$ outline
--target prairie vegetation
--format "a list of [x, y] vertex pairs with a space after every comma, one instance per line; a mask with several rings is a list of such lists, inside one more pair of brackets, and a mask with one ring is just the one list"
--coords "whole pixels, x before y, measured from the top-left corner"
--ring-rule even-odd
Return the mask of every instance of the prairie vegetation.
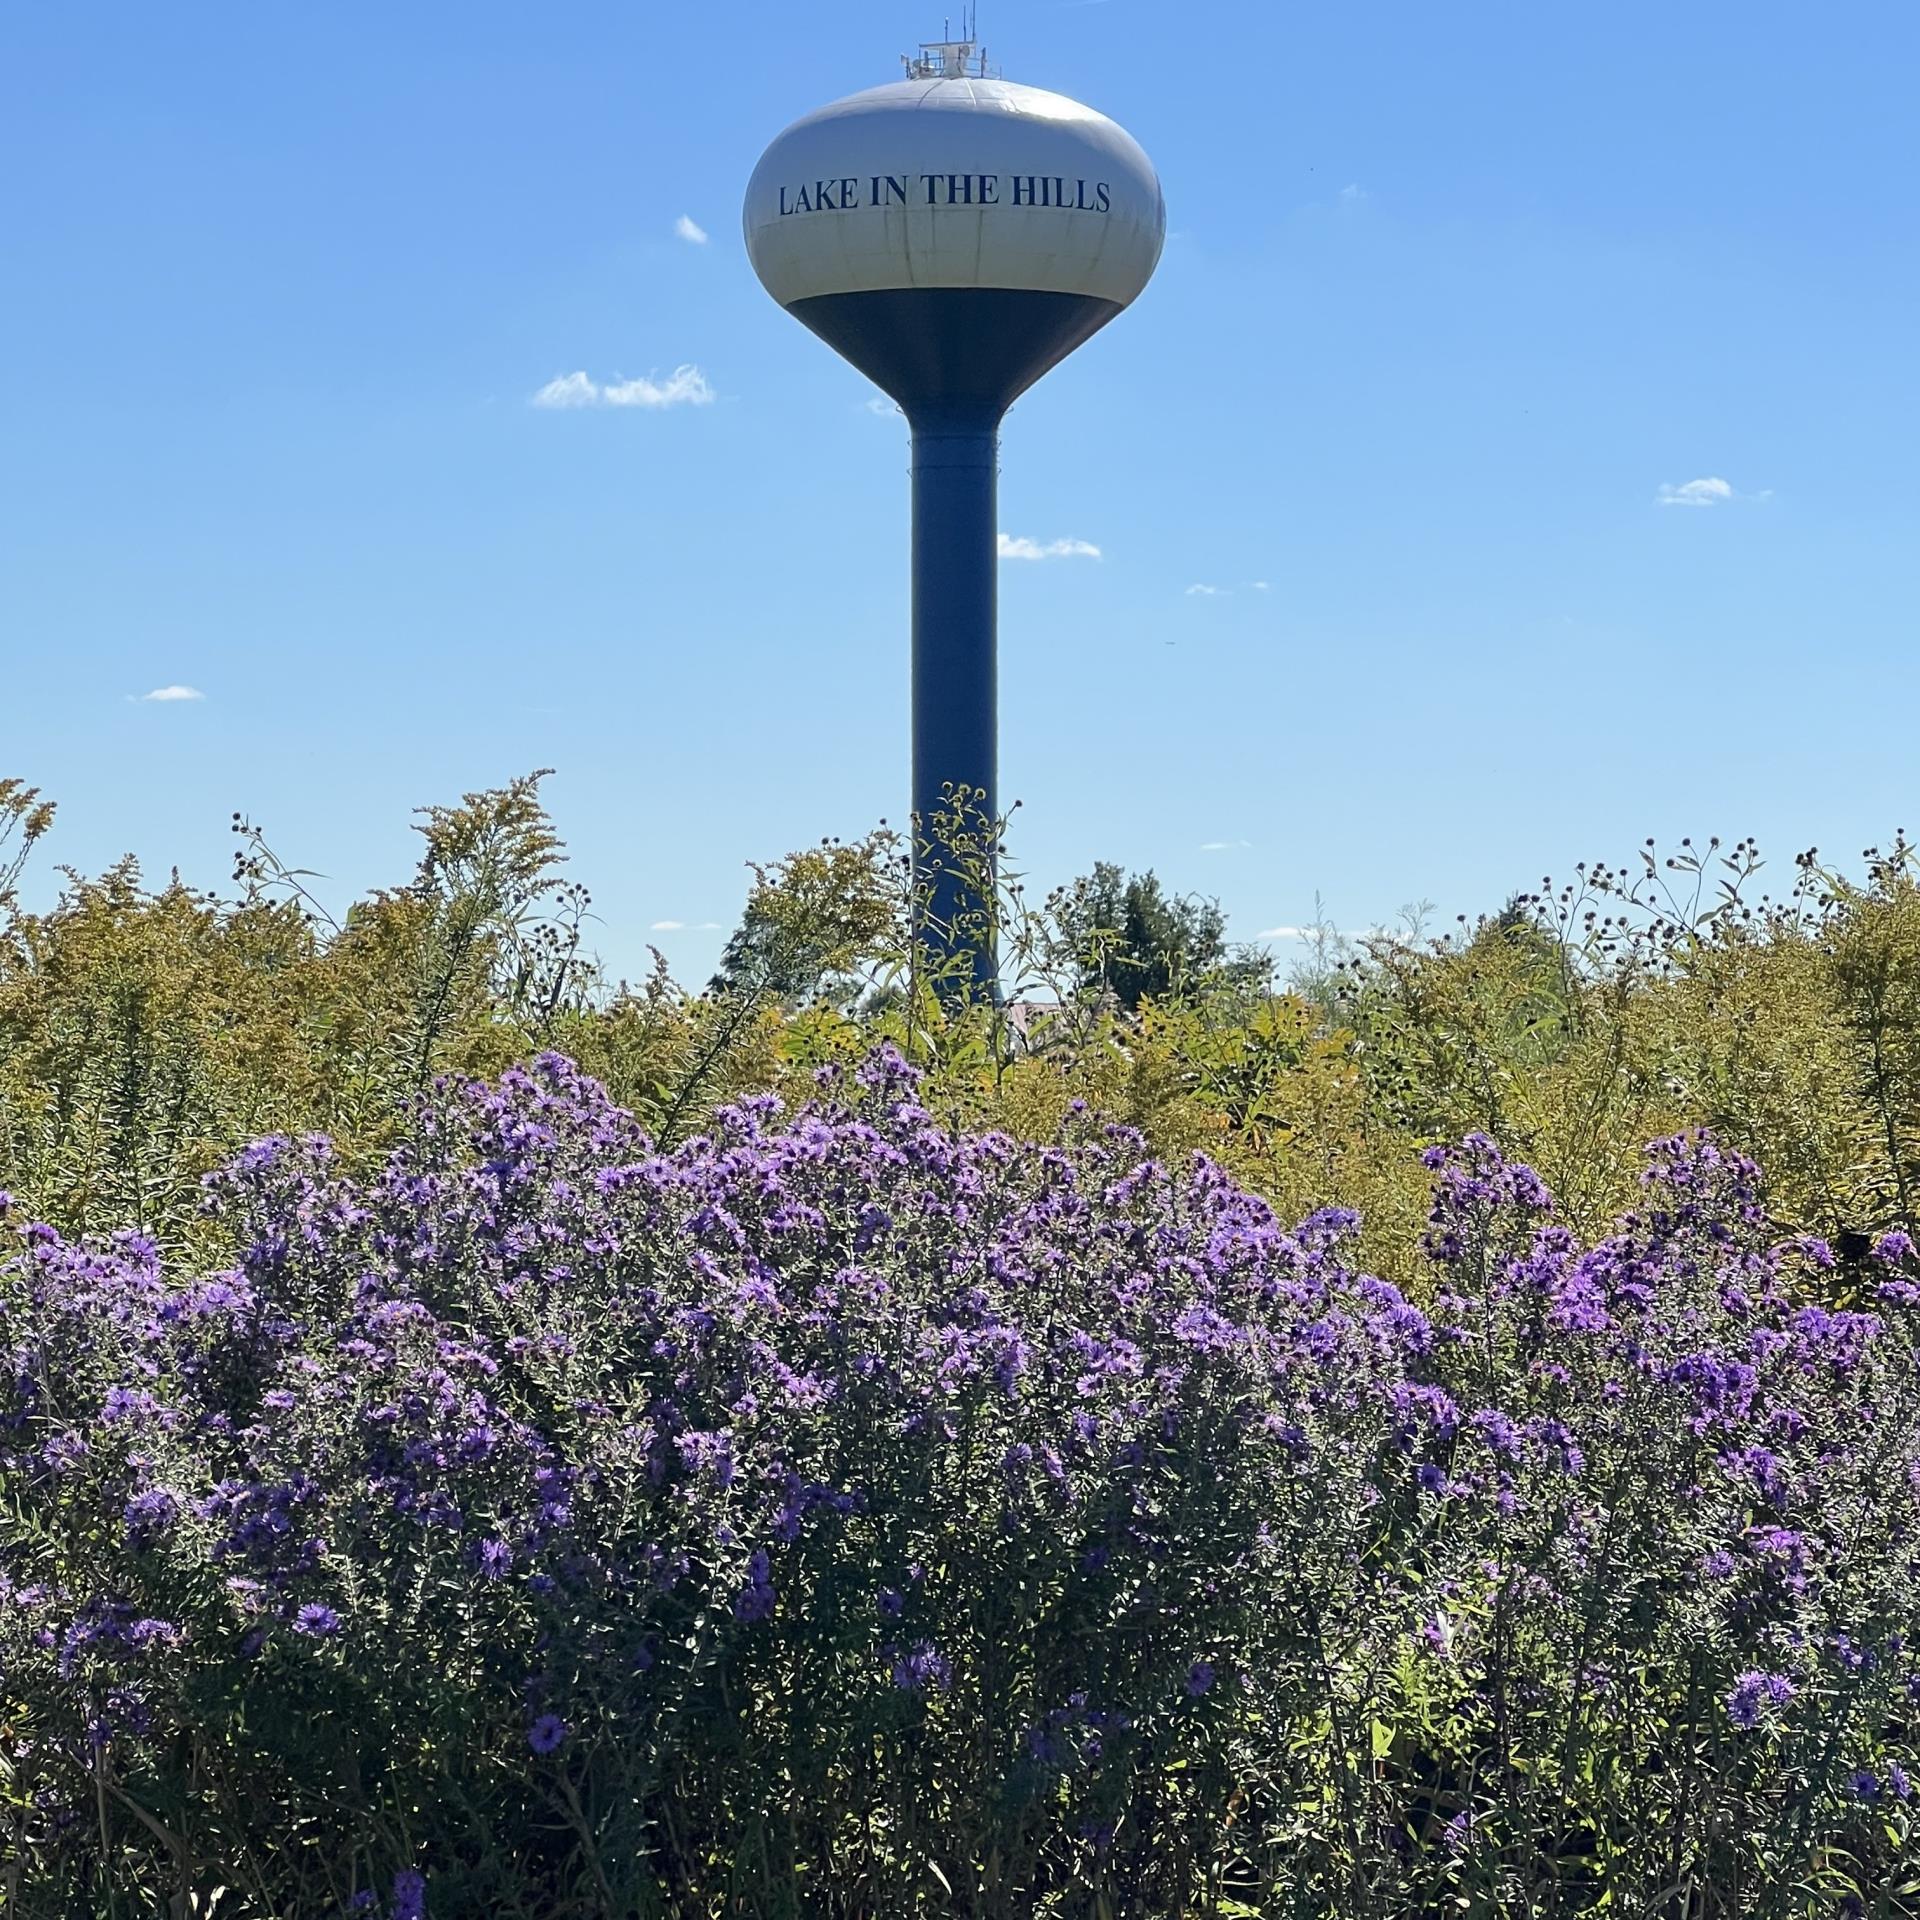
[[0, 790], [0, 1188], [67, 1233], [133, 1226], [171, 1247], [200, 1233], [199, 1180], [257, 1135], [325, 1133], [348, 1165], [368, 1164], [404, 1135], [407, 1102], [441, 1075], [486, 1077], [546, 1049], [570, 1056], [664, 1145], [689, 1137], [715, 1108], [752, 1091], [803, 1096], [813, 1069], [892, 1043], [927, 1076], [924, 1099], [949, 1124], [1046, 1140], [1075, 1100], [1139, 1130], [1163, 1156], [1205, 1150], [1288, 1217], [1339, 1204], [1366, 1217], [1363, 1256], [1392, 1278], [1411, 1274], [1427, 1199], [1420, 1149], [1479, 1131], [1542, 1172], [1578, 1231], [1599, 1231], [1634, 1196], [1646, 1140], [1701, 1126], [1762, 1166], [1770, 1207], [1791, 1228], [1846, 1240], [1920, 1227], [1920, 887], [1904, 836], [1848, 872], [1805, 853], [1775, 876], [1748, 842], [1588, 866], [1434, 938], [1411, 929], [1350, 941], [1321, 928], [1289, 971], [1228, 943], [1215, 911], [1108, 867], [1035, 903], [1003, 860], [996, 909], [1008, 1008], [947, 1011], [914, 962], [901, 840], [889, 833], [816, 846], [760, 868], [717, 977], [704, 987], [676, 984], [661, 957], [641, 981], [609, 980], [591, 954], [590, 907], [532, 777], [420, 814], [421, 858], [413, 875], [335, 914], [244, 820], [230, 888], [150, 887], [129, 863], [67, 882], [46, 912], [19, 906], [19, 873], [53, 825], [52, 808], [13, 782]]
[[606, 979], [536, 776], [423, 813], [417, 871], [338, 913], [243, 819], [227, 890], [72, 874], [46, 909], [21, 904], [24, 863], [48, 851], [52, 809], [17, 784], [0, 787], [0, 1876], [8, 1914], [535, 1916], [1383, 1920], [1912, 1915], [1920, 1488], [1920, 894], [1904, 837], [1850, 877], [1806, 855], [1774, 898], [1751, 843], [1579, 870], [1446, 935], [1319, 936], [1285, 979], [1196, 902], [1109, 867], [1035, 904], [1002, 858], [994, 896], [1007, 1002], [961, 1005], [915, 954], [910, 886], [893, 836], [808, 848], [762, 870], [712, 983]]

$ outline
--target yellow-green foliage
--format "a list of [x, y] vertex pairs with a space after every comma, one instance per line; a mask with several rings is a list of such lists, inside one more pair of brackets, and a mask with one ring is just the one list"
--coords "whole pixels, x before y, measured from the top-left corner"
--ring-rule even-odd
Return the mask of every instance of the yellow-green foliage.
[[1444, 941], [1378, 937], [1285, 992], [1243, 961], [1132, 1011], [1075, 978], [1077, 931], [1004, 884], [1000, 937], [1019, 1005], [946, 1010], [912, 963], [911, 906], [893, 836], [814, 848], [757, 871], [745, 919], [711, 988], [677, 986], [660, 960], [639, 984], [609, 983], [581, 947], [588, 896], [560, 879], [565, 856], [532, 777], [421, 814], [422, 857], [410, 881], [360, 900], [337, 922], [244, 821], [232, 896], [146, 885], [132, 862], [68, 881], [52, 907], [28, 913], [17, 900], [22, 864], [52, 826], [52, 808], [17, 782], [0, 781], [0, 1187], [66, 1230], [136, 1226], [170, 1241], [196, 1233], [199, 1178], [245, 1138], [267, 1132], [326, 1132], [350, 1159], [381, 1152], [405, 1134], [408, 1100], [438, 1073], [490, 1074], [545, 1047], [572, 1054], [669, 1143], [699, 1129], [716, 1105], [759, 1087], [804, 1100], [814, 1069], [890, 1039], [926, 1069], [925, 1102], [952, 1122], [1047, 1138], [1075, 1100], [1142, 1131], [1163, 1158], [1206, 1151], [1292, 1216], [1339, 1204], [1364, 1214], [1366, 1257], [1391, 1276], [1410, 1279], [1427, 1199], [1419, 1148], [1480, 1130], [1537, 1167], [1578, 1229], [1593, 1233], [1632, 1198], [1647, 1139], [1702, 1123], [1762, 1162], [1782, 1218], [1825, 1235], [1920, 1226], [1920, 889], [1904, 842], [1852, 882], [1805, 859], [1788, 903], [1749, 902], [1758, 856], [1673, 862], [1694, 892], [1677, 899], [1650, 856], [1638, 878], [1599, 869]]

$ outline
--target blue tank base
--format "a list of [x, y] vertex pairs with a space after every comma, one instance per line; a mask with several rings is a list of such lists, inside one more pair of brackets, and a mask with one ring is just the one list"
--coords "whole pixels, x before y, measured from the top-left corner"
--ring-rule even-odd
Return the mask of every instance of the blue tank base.
[[794, 302], [786, 309], [893, 398], [916, 421], [921, 412], [997, 410], [996, 419], [1026, 390], [1123, 311], [1115, 302], [1085, 295], [984, 288], [917, 288], [815, 296]]

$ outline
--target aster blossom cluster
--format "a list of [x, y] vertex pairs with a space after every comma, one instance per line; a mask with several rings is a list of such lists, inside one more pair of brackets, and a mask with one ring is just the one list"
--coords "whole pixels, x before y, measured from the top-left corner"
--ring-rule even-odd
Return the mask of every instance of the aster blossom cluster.
[[946, 1130], [897, 1054], [827, 1071], [803, 1112], [752, 1099], [665, 1154], [563, 1058], [423, 1100], [408, 1143], [370, 1176], [343, 1172], [324, 1140], [263, 1140], [208, 1182], [206, 1205], [234, 1250], [221, 1272], [180, 1272], [138, 1235], [81, 1245], [9, 1219], [0, 1278], [0, 1755], [12, 1825], [0, 1845], [19, 1912], [65, 1915], [116, 1894], [223, 1896], [237, 1913], [911, 1914], [942, 1887], [960, 1912], [1163, 1916], [1231, 1900], [1239, 1912], [1399, 1916], [1636, 1910], [1680, 1887], [1698, 1914], [1839, 1913], [1902, 1883], [1919, 1682], [1920, 1418], [1914, 1248], [1888, 1235], [1861, 1276], [1770, 1227], [1752, 1163], [1692, 1135], [1650, 1148], [1643, 1205], [1597, 1245], [1580, 1245], [1539, 1180], [1481, 1137], [1430, 1152], [1429, 1285], [1411, 1296], [1353, 1266], [1354, 1215], [1330, 1209], [1289, 1228], [1208, 1161], [1162, 1167], [1134, 1134], [1080, 1113], [1051, 1145]]

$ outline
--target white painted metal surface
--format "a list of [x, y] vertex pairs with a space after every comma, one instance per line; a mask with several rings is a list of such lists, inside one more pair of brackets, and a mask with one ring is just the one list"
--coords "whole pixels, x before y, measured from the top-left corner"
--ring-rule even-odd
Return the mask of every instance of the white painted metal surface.
[[1164, 244], [1165, 210], [1157, 175], [1140, 146], [1112, 120], [1064, 96], [994, 78], [913, 78], [860, 93], [803, 117], [774, 141], [751, 178], [743, 216], [749, 256], [767, 290], [785, 306], [814, 296], [906, 288], [979, 287], [1077, 293], [1128, 305], [1150, 279]]

